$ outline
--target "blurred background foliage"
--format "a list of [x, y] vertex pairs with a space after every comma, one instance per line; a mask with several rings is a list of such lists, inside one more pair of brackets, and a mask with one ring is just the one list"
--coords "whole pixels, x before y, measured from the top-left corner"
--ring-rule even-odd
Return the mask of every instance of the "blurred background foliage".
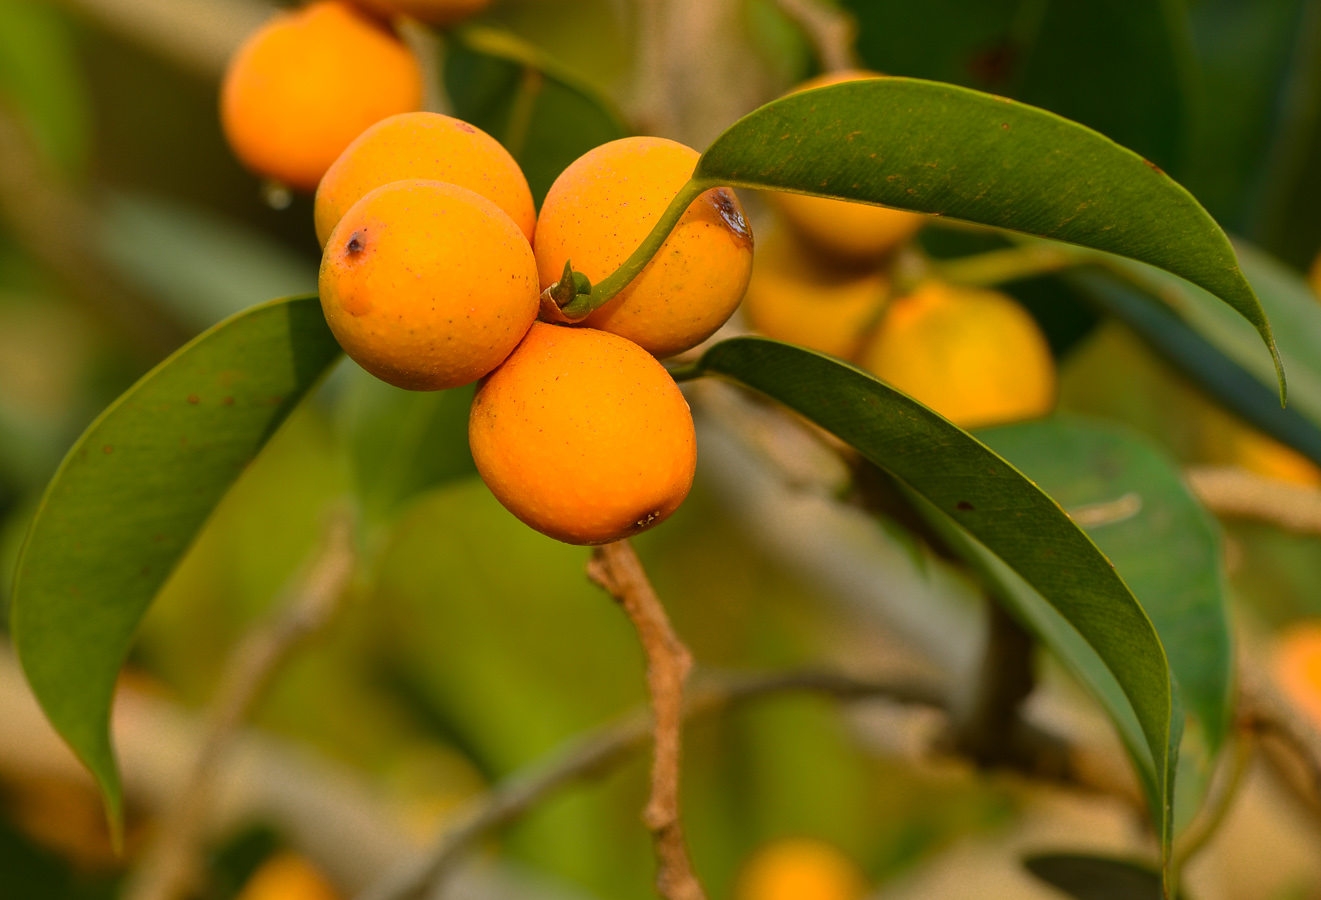
[[[260, 706], [255, 724], [361, 771], [385, 791], [411, 829], [428, 834], [438, 816], [572, 736], [642, 701], [641, 658], [626, 621], [581, 574], [588, 552], [543, 538], [511, 518], [476, 480], [463, 438], [468, 394], [404, 395], [345, 364], [288, 424], [225, 500], [151, 612], [129, 666], [134, 683], [193, 709], [206, 703], [230, 646], [266, 609], [313, 545], [326, 507], [355, 493], [371, 526], [371, 564], [334, 629], [298, 658]], [[0, 606], [31, 509], [64, 451], [96, 413], [173, 346], [233, 312], [271, 297], [314, 290], [319, 255], [307, 196], [282, 206], [229, 155], [216, 116], [217, 66], [203, 54], [191, 63], [115, 23], [113, 0], [7, 0], [0, 8], [0, 218]], [[842, 0], [857, 22], [860, 59], [877, 71], [942, 80], [1016, 97], [1076, 119], [1141, 152], [1190, 188], [1227, 229], [1304, 272], [1321, 242], [1321, 2], [1301, 0]], [[765, 840], [809, 834], [840, 846], [875, 883], [889, 883], [966, 835], [1003, 831], [1025, 804], [1023, 786], [878, 754], [835, 704], [789, 697], [693, 726], [684, 787], [694, 858], [714, 897], [729, 897], [739, 864]], [[566, 119], [590, 145], [627, 133], [627, 117], [574, 91], [581, 84], [629, 110], [634, 62], [632, 7], [613, 0], [501, 0], [450, 40], [435, 87], [452, 110], [508, 141], [513, 97], [527, 59], [542, 60], [548, 81], [515, 149], [539, 196], [580, 148], [556, 142]], [[736, 668], [786, 667], [849, 658], [856, 615], [766, 552], [700, 471], [693, 495], [671, 523], [636, 542], [660, 593], [703, 666]], [[1039, 278], [1010, 286], [1046, 329], [1062, 368], [1060, 408], [1129, 424], [1184, 464], [1241, 462], [1241, 424], [1125, 326], [1089, 307], [1056, 278]], [[577, 897], [648, 898], [651, 848], [637, 818], [646, 790], [641, 756], [616, 774], [557, 796], [503, 836], [500, 853]], [[123, 864], [103, 853], [94, 797], [0, 779], [0, 893], [12, 900], [109, 897]], [[811, 46], [773, 0], [729, 0], [714, 53], [738, 81], [698, 85], [688, 131], [695, 142], [816, 71]], [[1235, 615], [1253, 633], [1321, 614], [1321, 545], [1261, 524], [1225, 524]], [[215, 848], [219, 896], [234, 896], [243, 878], [284, 839], [256, 821]], [[933, 229], [923, 238], [934, 253], [967, 237]], [[54, 831], [30, 811], [43, 805], [64, 810]], [[234, 2], [230, 21], [247, 22], [252, 4]], [[74, 246], [80, 264], [65, 266], [60, 247]], [[90, 820], [80, 840], [69, 823]]]

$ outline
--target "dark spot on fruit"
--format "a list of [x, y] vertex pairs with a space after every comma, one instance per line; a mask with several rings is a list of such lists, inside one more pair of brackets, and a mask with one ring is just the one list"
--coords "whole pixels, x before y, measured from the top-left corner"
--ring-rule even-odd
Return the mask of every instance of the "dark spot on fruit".
[[723, 187], [712, 190], [709, 194], [712, 203], [725, 225], [739, 241], [751, 247], [752, 241], [752, 234], [744, 216], [742, 209], [733, 193], [728, 189]]
[[353, 232], [346, 246], [346, 252], [352, 255], [360, 254], [366, 248], [366, 237], [362, 230]]
[[967, 501], [960, 501], [956, 504], [956, 508], [962, 511], [973, 511], [974, 509], [973, 505]]
[[460, 121], [456, 123], [457, 127], [462, 130], [468, 133], [476, 133], [476, 129], [468, 123]]

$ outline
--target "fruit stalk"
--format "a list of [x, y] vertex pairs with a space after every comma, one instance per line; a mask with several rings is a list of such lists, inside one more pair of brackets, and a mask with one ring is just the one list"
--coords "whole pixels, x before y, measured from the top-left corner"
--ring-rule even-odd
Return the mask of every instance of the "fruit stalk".
[[692, 667], [692, 656], [673, 628], [631, 544], [625, 540], [597, 547], [588, 565], [588, 576], [617, 600], [636, 628], [646, 656], [648, 686], [653, 712], [654, 746], [650, 796], [642, 819], [652, 833], [658, 864], [656, 883], [659, 894], [667, 900], [706, 900], [706, 895], [693, 870], [683, 838], [679, 807], [679, 789], [684, 686]]

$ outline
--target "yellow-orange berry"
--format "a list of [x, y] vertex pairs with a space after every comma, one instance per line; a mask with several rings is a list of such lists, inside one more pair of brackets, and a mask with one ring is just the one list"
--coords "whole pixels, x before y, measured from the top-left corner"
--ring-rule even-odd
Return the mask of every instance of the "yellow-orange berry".
[[1288, 700], [1309, 719], [1313, 726], [1321, 729], [1321, 621], [1311, 620], [1294, 624], [1281, 634], [1275, 647], [1272, 659], [1273, 674], [1278, 685]]
[[377, 187], [399, 180], [418, 179], [441, 181], [469, 189], [495, 203], [519, 226], [530, 243], [536, 220], [535, 206], [525, 177], [514, 158], [495, 139], [464, 121], [432, 112], [412, 112], [392, 116], [378, 122], [359, 135], [333, 163], [317, 187], [314, 215], [317, 235], [323, 246], [340, 218], [358, 199]]
[[313, 865], [301, 857], [292, 853], [281, 852], [265, 862], [249, 880], [237, 900], [339, 900], [339, 895]]
[[[543, 204], [533, 244], [543, 289], [560, 280], [566, 260], [595, 283], [613, 273], [637, 248], [692, 173], [699, 154], [682, 144], [655, 137], [634, 137], [614, 141], [593, 149], [570, 165], [554, 182]], [[737, 198], [728, 188], [716, 188], [703, 193], [688, 209], [650, 263], [624, 290], [585, 320], [585, 324], [626, 337], [660, 358], [692, 348], [715, 332], [731, 315], [746, 290], [752, 264], [752, 236]]]
[[407, 15], [422, 21], [437, 25], [445, 25], [452, 24], [472, 16], [487, 7], [492, 0], [356, 0], [359, 4], [386, 16]]
[[[804, 239], [826, 253], [852, 261], [876, 260], [912, 236], [927, 220], [925, 216], [911, 212], [832, 199], [781, 192], [767, 192], [766, 197], [792, 228]], [[848, 70], [824, 74], [797, 86], [791, 93], [852, 81], [883, 77], [878, 73], [862, 70]]]
[[1291, 448], [1253, 429], [1235, 424], [1230, 436], [1230, 446], [1233, 461], [1247, 470], [1266, 477], [1312, 487], [1321, 487], [1321, 469], [1309, 459]]
[[422, 97], [421, 71], [413, 54], [400, 40], [377, 21], [341, 0], [318, 0], [301, 9], [280, 14], [252, 34], [232, 57], [221, 88], [221, 120], [227, 139], [238, 158], [251, 170], [299, 189], [311, 191], [336, 158], [363, 129], [388, 116], [419, 108]]
[[374, 189], [352, 206], [332, 232], [323, 255], [319, 281], [321, 301], [329, 326], [347, 353], [367, 371], [396, 386], [416, 390], [445, 389], [470, 383], [498, 366], [517, 345], [536, 316], [539, 300], [534, 260], [525, 236], [506, 214], [488, 200], [464, 188], [435, 181], [404, 180]]
[[995, 291], [962, 287], [928, 281], [911, 294], [893, 301], [862, 355], [861, 366], [896, 388], [900, 389], [962, 427], [970, 428], [1038, 417], [1050, 413], [1055, 401], [1057, 376], [1048, 343], [1033, 318], [1010, 297]]
[[541, 533], [571, 544], [603, 544], [634, 535], [666, 519], [681, 503], [690, 489], [695, 469], [695, 435], [689, 407], [672, 378], [654, 358], [628, 339], [593, 329], [536, 323], [506, 362], [482, 382], [474, 398], [469, 421], [469, 442], [478, 471], [497, 499], [518, 518]]
[[791, 342], [845, 359], [852, 359], [860, 349], [868, 330], [879, 318], [878, 314], [889, 290], [889, 283], [884, 273], [873, 270], [859, 273], [818, 264], [793, 241], [777, 230], [758, 250], [743, 307], [748, 323], [768, 337]]
[[805, 838], [790, 838], [775, 841], [762, 847], [744, 865], [739, 875], [735, 892], [736, 900], [859, 900], [865, 892], [865, 881], [856, 864], [837, 848], [827, 842]]

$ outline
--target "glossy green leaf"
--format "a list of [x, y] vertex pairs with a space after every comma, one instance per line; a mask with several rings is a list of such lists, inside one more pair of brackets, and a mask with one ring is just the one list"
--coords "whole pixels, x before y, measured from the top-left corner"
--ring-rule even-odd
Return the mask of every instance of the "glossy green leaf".
[[887, 78], [839, 84], [791, 95], [759, 108], [732, 125], [701, 155], [693, 177], [697, 183], [783, 190], [892, 206], [1031, 234], [1111, 252], [1160, 267], [1211, 291], [1251, 322], [1274, 355], [1275, 345], [1270, 326], [1224, 232], [1186, 190], [1141, 157], [1088, 128], [1033, 107], [967, 89], [913, 79]]
[[477, 474], [467, 442], [467, 420], [473, 392], [472, 386], [442, 391], [408, 391], [391, 386], [351, 363], [341, 409], [340, 422], [350, 454], [359, 498], [370, 520], [386, 520], [423, 492], [451, 481]]
[[538, 207], [556, 177], [579, 156], [598, 145], [626, 136], [629, 131], [609, 100], [549, 60], [535, 48], [510, 33], [480, 26], [469, 26], [451, 32], [445, 59], [445, 84], [457, 116], [485, 130], [504, 145], [523, 168]]
[[[766, 338], [735, 338], [713, 346], [698, 361], [695, 372], [727, 376], [772, 397], [843, 440], [959, 524], [1033, 586], [1077, 631], [1105, 662], [1133, 709], [1152, 760], [1156, 796], [1166, 796], [1171, 762], [1177, 751], [1176, 723], [1169, 668], [1153, 624], [1106, 557], [1050, 497], [989, 448], [927, 408], [858, 369], [827, 356]], [[1168, 840], [1170, 808], [1164, 803], [1157, 821]]]
[[314, 296], [262, 304], [224, 321], [171, 355], [105, 410], [70, 450], [43, 496], [18, 562], [11, 616], [14, 641], [28, 681], [51, 722], [93, 774], [101, 788], [113, 823], [118, 823], [122, 810], [121, 791], [108, 729], [115, 681], [142, 615], [217, 503], [295, 406], [341, 354]]
[[1151, 866], [1138, 862], [1081, 854], [1052, 853], [1029, 856], [1023, 860], [1024, 867], [1040, 880], [1058, 889], [1076, 900], [1163, 900], [1164, 895], [1160, 873]]

